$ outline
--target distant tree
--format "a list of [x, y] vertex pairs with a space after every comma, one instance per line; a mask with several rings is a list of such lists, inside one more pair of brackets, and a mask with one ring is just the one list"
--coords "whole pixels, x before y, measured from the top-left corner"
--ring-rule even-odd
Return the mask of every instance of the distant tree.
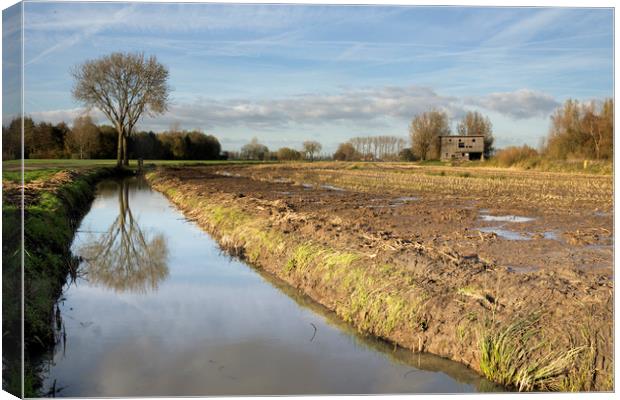
[[158, 135], [152, 131], [146, 132], [136, 132], [128, 143], [128, 150], [130, 154], [130, 157], [152, 160], [161, 159], [167, 159], [167, 154], [163, 144]]
[[283, 147], [277, 150], [276, 156], [277, 160], [286, 161], [294, 161], [302, 159], [303, 155], [298, 151], [287, 147]]
[[183, 132], [177, 131], [167, 131], [159, 135], [159, 139], [164, 147], [167, 159], [183, 159], [188, 150], [187, 147], [189, 142]]
[[613, 157], [613, 99], [607, 99], [600, 105], [594, 102], [582, 104], [575, 100], [570, 99], [565, 102], [563, 106], [557, 109], [551, 117], [551, 127], [543, 150], [546, 156], [555, 159], [564, 159], [572, 157], [583, 158], [608, 159]]
[[494, 140], [492, 124], [489, 118], [476, 111], [469, 111], [457, 125], [457, 130], [459, 135], [476, 136], [484, 136], [484, 155], [486, 158], [490, 157], [494, 149], [493, 146]]
[[264, 160], [268, 157], [269, 149], [264, 145], [258, 142], [258, 140], [255, 136], [248, 144], [244, 145], [241, 149], [241, 155], [240, 153], [241, 158], [249, 160]]
[[[18, 159], [22, 157], [22, 121], [21, 117], [17, 117], [12, 119], [8, 126], [3, 126], [2, 131], [2, 144], [3, 160], [7, 160]], [[25, 152], [24, 157], [28, 158], [28, 152], [34, 144], [33, 142], [33, 136], [35, 125], [33, 120], [28, 117], [24, 117], [24, 140], [26, 141], [24, 150]]]
[[412, 150], [409, 148], [403, 148], [399, 153], [399, 160], [402, 161], [416, 161], [416, 157]]
[[66, 136], [69, 134], [70, 130], [66, 124], [62, 122], [56, 125], [46, 122], [40, 122], [35, 124], [32, 130], [25, 130], [24, 142], [27, 158], [62, 158], [65, 154], [65, 150], [64, 145]]
[[450, 134], [449, 122], [447, 114], [441, 111], [432, 110], [418, 115], [413, 119], [410, 125], [409, 130], [412, 146], [412, 150], [417, 157], [422, 160], [435, 159], [439, 157], [440, 147], [440, 141], [439, 137]]
[[99, 128], [93, 123], [92, 118], [88, 115], [78, 117], [74, 120], [73, 127], [67, 135], [65, 139], [65, 144], [69, 152], [79, 154], [79, 159], [90, 158], [96, 153], [99, 136]]
[[309, 158], [311, 162], [312, 161], [314, 160], [314, 156], [320, 152], [322, 148], [322, 146], [319, 142], [315, 141], [306, 141], [302, 143], [303, 151], [306, 155], [306, 158]]
[[406, 140], [400, 137], [394, 136], [367, 136], [365, 137], [355, 137], [349, 140], [349, 142], [357, 152], [361, 154], [361, 158], [365, 160], [394, 160], [398, 158], [398, 154], [406, 146]]
[[117, 133], [115, 128], [111, 126], [107, 125], [99, 125], [98, 144], [97, 151], [93, 157], [100, 159], [113, 159], [116, 155], [117, 151]]
[[195, 160], [214, 160], [219, 158], [221, 150], [221, 146], [217, 138], [212, 135], [208, 135], [199, 131], [192, 131], [186, 133], [189, 142], [187, 148], [187, 154], [185, 155], [186, 159]]
[[599, 110], [594, 101], [582, 106], [581, 128], [587, 137], [586, 144], [591, 149], [588, 153], [592, 154], [595, 159], [610, 158], [613, 156], [613, 100], [608, 99], [603, 102]]
[[144, 53], [113, 53], [97, 59], [87, 61], [73, 69], [72, 74], [74, 80], [73, 97], [90, 108], [95, 107], [101, 110], [115, 127], [118, 136], [117, 153], [117, 166], [128, 165], [127, 139], [132, 135], [135, 126], [143, 114], [152, 115], [161, 114], [167, 110], [169, 91], [167, 83], [169, 72], [154, 56], [145, 59]]
[[356, 150], [352, 143], [347, 142], [345, 143], [341, 143], [336, 151], [333, 155], [333, 159], [339, 161], [354, 161], [362, 159], [362, 154]]

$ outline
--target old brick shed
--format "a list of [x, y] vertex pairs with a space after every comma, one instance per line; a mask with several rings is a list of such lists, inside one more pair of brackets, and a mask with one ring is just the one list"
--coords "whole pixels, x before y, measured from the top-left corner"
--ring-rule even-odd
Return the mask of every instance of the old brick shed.
[[464, 136], [450, 135], [448, 136], [440, 136], [441, 144], [441, 160], [445, 161], [454, 160], [478, 160], [483, 159], [484, 145], [484, 136]]

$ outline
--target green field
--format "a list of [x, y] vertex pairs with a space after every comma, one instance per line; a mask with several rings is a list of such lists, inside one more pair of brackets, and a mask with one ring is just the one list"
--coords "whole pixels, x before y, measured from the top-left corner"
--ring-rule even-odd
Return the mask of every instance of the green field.
[[[71, 159], [28, 159], [24, 161], [24, 179], [25, 183], [41, 178], [45, 178], [61, 170], [69, 168], [74, 169], [100, 167], [108, 167], [116, 165], [116, 160], [112, 159], [91, 159], [87, 160]], [[144, 160], [145, 166], [152, 165], [167, 165], [171, 166], [178, 165], [207, 165], [230, 164], [243, 164], [266, 163], [262, 161], [228, 160]], [[17, 182], [20, 180], [21, 160], [2, 161], [2, 179]], [[129, 167], [133, 168], [137, 167], [137, 160], [130, 160]]]

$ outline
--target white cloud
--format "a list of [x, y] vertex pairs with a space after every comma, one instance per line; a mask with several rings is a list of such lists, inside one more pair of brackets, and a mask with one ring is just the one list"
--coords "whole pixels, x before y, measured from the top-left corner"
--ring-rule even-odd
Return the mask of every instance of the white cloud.
[[485, 96], [473, 99], [470, 99], [470, 103], [491, 110], [499, 112], [501, 114], [509, 116], [516, 119], [523, 119], [537, 117], [546, 117], [556, 108], [561, 104], [555, 98], [548, 94], [527, 89], [521, 89], [511, 92], [501, 92], [491, 93]]
[[[164, 130], [174, 123], [180, 123], [183, 128], [214, 129], [237, 127], [270, 131], [306, 126], [317, 126], [350, 124], [376, 128], [385, 126], [391, 121], [408, 121], [417, 114], [433, 109], [445, 111], [453, 121], [465, 114], [465, 105], [480, 107], [514, 119], [523, 119], [548, 116], [560, 103], [548, 94], [525, 89], [509, 92], [496, 92], [481, 97], [462, 99], [457, 97], [441, 95], [431, 88], [418, 86], [386, 86], [371, 88], [343, 89], [334, 93], [309, 93], [274, 99], [235, 99], [231, 100], [199, 99], [193, 102], [173, 103], [166, 114], [152, 118], [146, 117], [141, 124], [142, 129]], [[43, 120], [55, 123], [62, 121], [70, 122], [87, 110], [79, 108], [34, 112], [30, 115], [37, 121]], [[102, 113], [94, 108], [90, 113], [100, 123], [107, 122]]]
[[460, 116], [463, 111], [457, 98], [441, 95], [429, 88], [416, 86], [402, 87], [390, 86], [386, 87], [343, 90], [337, 93], [321, 94], [304, 94], [276, 99], [254, 100], [241, 99], [233, 100], [201, 100], [192, 104], [184, 104], [174, 105], [164, 119], [171, 119], [189, 126], [199, 126], [205, 128], [236, 126], [246, 126], [251, 128], [266, 129], [282, 128], [301, 125], [336, 123], [350, 123], [381, 124], [387, 119], [411, 119], [417, 114], [432, 108], [444, 110], [452, 117]]
[[76, 107], [77, 108], [42, 111], [29, 113], [28, 116], [32, 118], [36, 122], [49, 122], [55, 124], [62, 122], [70, 124], [78, 117], [88, 114], [98, 123], [108, 123], [103, 113], [97, 109], [87, 110], [86, 108]]
[[[393, 118], [407, 120], [413, 118], [416, 114], [432, 109], [444, 110], [453, 118], [460, 116], [463, 110], [457, 98], [441, 95], [429, 88], [416, 86], [403, 87], [389, 86], [376, 88], [348, 89], [336, 93], [324, 94], [317, 93], [296, 95], [284, 98], [251, 100], [247, 99], [226, 100], [202, 99], [192, 103], [172, 104], [169, 111], [164, 115], [153, 118], [146, 118], [143, 122], [143, 126], [152, 126], [165, 129], [174, 122], [179, 122], [183, 127], [209, 129], [222, 127], [241, 126], [258, 129], [275, 129], [299, 125], [353, 122], [381, 124], [385, 119]], [[85, 111], [82, 107], [72, 109], [58, 110], [30, 113], [34, 119], [55, 122], [72, 120]], [[95, 113], [94, 117], [104, 122], [101, 113]]]

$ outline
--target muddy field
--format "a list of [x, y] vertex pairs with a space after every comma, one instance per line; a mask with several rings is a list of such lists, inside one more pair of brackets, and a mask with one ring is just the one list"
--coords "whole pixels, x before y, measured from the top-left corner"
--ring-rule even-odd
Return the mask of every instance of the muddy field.
[[[168, 195], [179, 207], [214, 233], [218, 223], [201, 211], [200, 201], [261, 220], [263, 230], [276, 233], [285, 246], [319, 246], [352, 255], [369, 285], [365, 297], [389, 293], [383, 303], [360, 305], [356, 285], [346, 290], [322, 276], [313, 276], [310, 268], [298, 273], [283, 272], [275, 265], [298, 260], [300, 255], [281, 250], [255, 256], [256, 261], [360, 328], [411, 349], [430, 352], [463, 362], [494, 380], [523, 389], [598, 390], [611, 388], [612, 350], [613, 236], [613, 184], [611, 176], [604, 176], [447, 167], [411, 167], [399, 164], [302, 163], [296, 164], [167, 168], [158, 170], [155, 186]], [[514, 374], [527, 366], [546, 371], [537, 378], [519, 378]], [[390, 305], [398, 298], [404, 301], [397, 314], [390, 313]], [[231, 238], [222, 234], [219, 240], [226, 247], [244, 246], [225, 242]], [[388, 329], [374, 326], [390, 318], [394, 320]]]
[[[450, 249], [466, 257], [475, 255], [518, 273], [539, 270], [558, 271], [565, 269], [606, 274], [611, 278], [613, 266], [613, 243], [612, 182], [610, 177], [480, 170], [445, 168], [428, 168], [399, 171], [369, 167], [366, 174], [338, 175], [352, 171], [335, 164], [318, 164], [315, 169], [304, 165], [209, 168], [199, 170], [217, 175], [217, 179], [209, 179], [205, 184], [217, 191], [243, 194], [249, 197], [271, 201], [280, 200], [297, 212], [311, 215], [313, 234], [327, 241], [335, 240], [349, 247], [370, 251], [376, 247], [376, 240], [389, 250], [390, 240], [396, 246], [399, 241], [412, 240]], [[500, 193], [480, 186], [479, 180], [496, 181], [505, 186]], [[432, 179], [427, 188], [416, 187], [414, 182], [407, 188], [407, 178]], [[196, 168], [174, 174], [185, 179], [199, 179]], [[391, 189], [375, 183], [400, 180], [401, 188]], [[339, 220], [338, 227], [331, 223], [334, 219]], [[450, 192], [443, 186], [444, 180]]]

